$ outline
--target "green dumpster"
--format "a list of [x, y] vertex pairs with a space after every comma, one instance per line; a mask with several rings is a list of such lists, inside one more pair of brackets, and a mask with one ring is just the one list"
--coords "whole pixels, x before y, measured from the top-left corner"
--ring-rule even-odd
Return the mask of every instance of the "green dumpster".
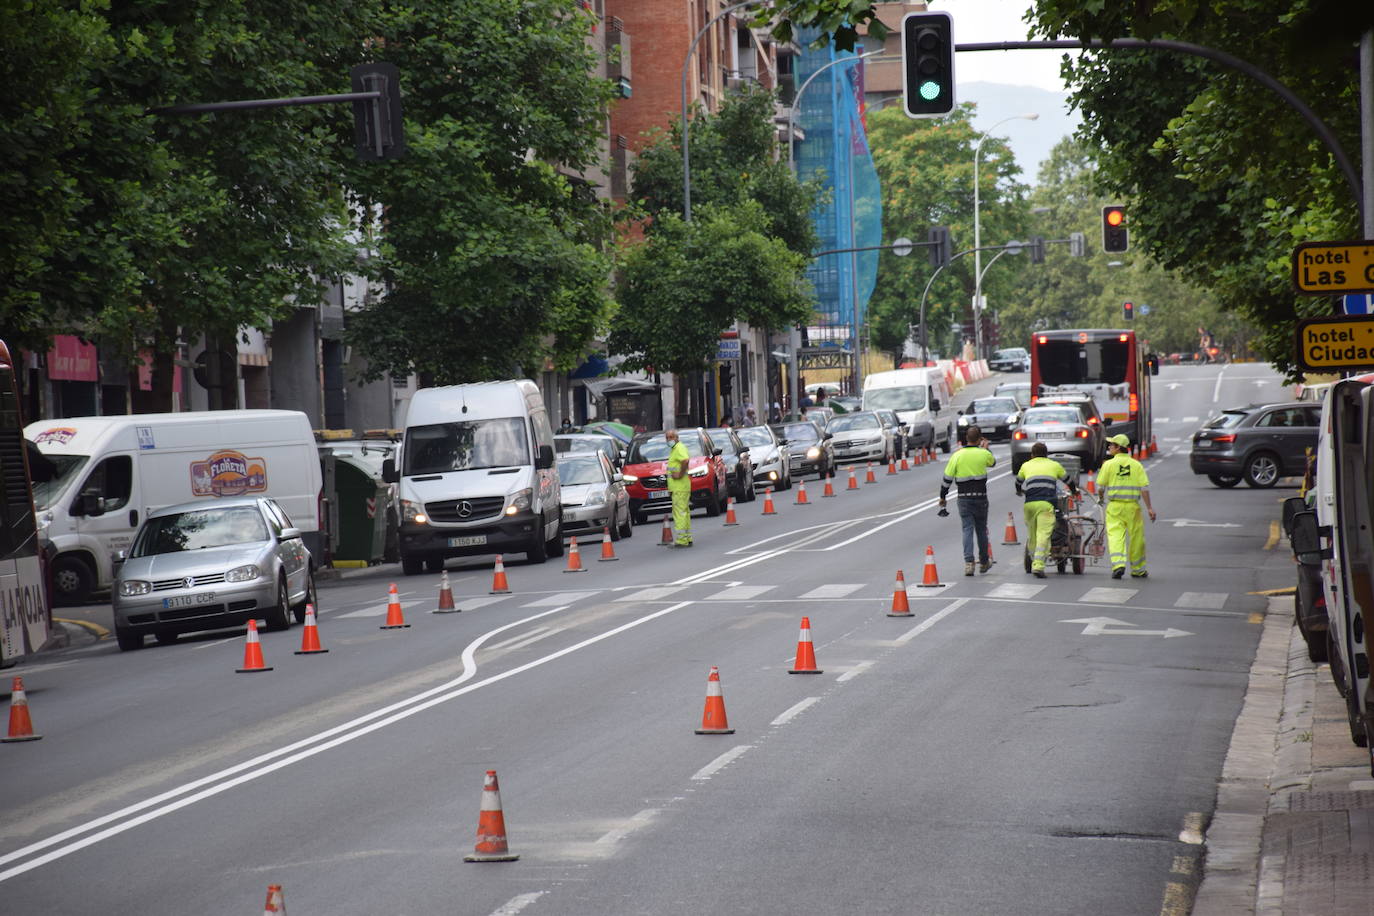
[[337, 502], [338, 535], [333, 557], [336, 562], [372, 564], [382, 562], [386, 548], [387, 508], [388, 486], [376, 476], [366, 463], [354, 457], [335, 454], [335, 491]]

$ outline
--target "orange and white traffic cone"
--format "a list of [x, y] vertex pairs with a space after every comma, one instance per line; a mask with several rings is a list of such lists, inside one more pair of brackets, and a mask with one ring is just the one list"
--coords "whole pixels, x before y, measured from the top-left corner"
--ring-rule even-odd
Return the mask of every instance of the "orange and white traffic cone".
[[733, 734], [735, 730], [728, 726], [718, 667], [712, 666], [708, 676], [707, 691], [701, 727], [695, 730], [695, 734]]
[[736, 526], [739, 524], [735, 512], [735, 501], [734, 497], [727, 497], [727, 507], [724, 526]]
[[934, 446], [927, 446], [927, 454], [926, 459], [928, 463], [936, 461], [936, 456]]
[[659, 546], [672, 547], [675, 542], [675, 535], [672, 520], [671, 513], [664, 515]]
[[0, 742], [10, 743], [40, 740], [43, 735], [35, 734], [28, 707], [26, 693], [21, 676], [12, 679], [11, 702], [7, 737], [0, 738]]
[[764, 504], [762, 510], [762, 515], [771, 515], [776, 514], [776, 512], [772, 498], [772, 487], [765, 489], [765, 495]]
[[873, 464], [871, 460], [867, 464], [865, 480], [865, 484], [871, 484], [876, 483], [876, 477], [873, 468]]
[[457, 613], [461, 611], [455, 603], [447, 571], [443, 569], [439, 585], [439, 594], [437, 608], [431, 613], [442, 614]]
[[1087, 492], [1091, 495], [1095, 495], [1095, 483], [1093, 477], [1089, 477], [1086, 482], [1086, 488]]
[[330, 650], [322, 648], [318, 633], [318, 628], [316, 614], [313, 604], [307, 604], [306, 609], [301, 648], [294, 653], [299, 655], [310, 654], [321, 654], [326, 653]]
[[618, 561], [618, 558], [615, 554], [609, 527], [603, 530], [603, 536], [601, 549], [601, 553], [598, 562]]
[[1151, 456], [1157, 454], [1158, 450], [1156, 437], [1152, 434], [1151, 436], [1148, 453]]
[[904, 453], [900, 462], [899, 469], [904, 472], [910, 470], [910, 466], [908, 463], [908, 459]]
[[509, 587], [501, 555], [497, 554], [495, 558], [493, 582], [490, 594], [508, 594], [512, 591]]
[[859, 487], [856, 476], [855, 468], [851, 466], [849, 469], [849, 473], [847, 487], [848, 490], [857, 490]]
[[796, 505], [809, 505], [809, 500], [806, 491], [804, 481], [798, 481], [797, 488], [797, 492], [795, 502]]
[[516, 861], [520, 856], [509, 852], [496, 770], [486, 770], [474, 852], [464, 857], [465, 862], [487, 862]]
[[892, 617], [909, 617], [914, 616], [910, 608], [906, 584], [903, 571], [897, 570], [891, 609], [887, 616]]
[[409, 624], [405, 623], [395, 583], [391, 583], [389, 591], [386, 622], [378, 628], [391, 629], [409, 628]]
[[915, 452], [913, 458], [913, 467], [917, 467], [921, 466], [925, 463], [924, 456], [924, 449], [918, 448]]
[[821, 669], [817, 668], [813, 642], [811, 637], [809, 617], [803, 617], [801, 622], [799, 639], [793, 668], [787, 673], [794, 674], [818, 674], [823, 673]]
[[1007, 525], [1005, 531], [1003, 545], [1019, 545], [1018, 537], [1014, 522], [1014, 517], [1013, 513], [1009, 512]]
[[825, 478], [822, 496], [824, 498], [835, 497], [836, 495], [833, 485], [833, 472]]
[[939, 581], [935, 561], [933, 546], [928, 546], [926, 552], [923, 579], [917, 587], [940, 587], [944, 584]]
[[887, 474], [889, 476], [896, 476], [898, 472], [895, 458], [891, 457], [890, 456]]
[[265, 666], [264, 659], [260, 643], [256, 619], [250, 619], [247, 624], [247, 631], [243, 667], [236, 669], [236, 673], [250, 673], [274, 670], [270, 666]]
[[273, 884], [268, 886], [264, 914], [264, 916], [285, 916], [286, 912], [281, 884]]
[[563, 573], [579, 573], [588, 571], [582, 565], [576, 536], [573, 536], [570, 541], [567, 556], [567, 565]]

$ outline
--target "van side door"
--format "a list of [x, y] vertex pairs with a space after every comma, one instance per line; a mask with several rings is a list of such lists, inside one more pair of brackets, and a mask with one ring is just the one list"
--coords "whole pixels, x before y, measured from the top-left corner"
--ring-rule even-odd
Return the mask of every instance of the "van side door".
[[[534, 486], [537, 492], [540, 511], [544, 513], [545, 525], [554, 524], [546, 533], [550, 536], [558, 527], [557, 522], [562, 513], [560, 481], [555, 466], [542, 469], [538, 467], [538, 455], [543, 445], [553, 450], [553, 432], [547, 411], [543, 407], [532, 410], [529, 417], [533, 450], [532, 458]], [[549, 514], [550, 507], [553, 511]]]
[[1351, 716], [1352, 738], [1356, 729], [1362, 727], [1367, 736], [1373, 730], [1370, 715], [1368, 637], [1366, 622], [1374, 611], [1374, 546], [1366, 534], [1370, 529], [1369, 464], [1362, 444], [1374, 423], [1371, 412], [1374, 389], [1360, 383], [1338, 382], [1330, 392], [1331, 441], [1330, 486], [1332, 493], [1332, 531], [1333, 559], [1327, 561], [1328, 615], [1348, 687], [1347, 705]]

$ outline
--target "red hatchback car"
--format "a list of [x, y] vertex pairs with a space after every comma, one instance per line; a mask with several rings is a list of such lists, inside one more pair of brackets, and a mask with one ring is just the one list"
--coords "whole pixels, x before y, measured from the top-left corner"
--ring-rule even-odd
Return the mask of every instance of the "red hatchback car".
[[[667, 488], [666, 463], [669, 447], [662, 431], [638, 434], [630, 444], [623, 470], [624, 479], [630, 498], [631, 515], [635, 523], [644, 524], [650, 511], [671, 511], [671, 499]], [[717, 516], [725, 509], [728, 492], [727, 470], [721, 456], [721, 449], [715, 446], [703, 428], [681, 428], [678, 435], [690, 454], [689, 475], [692, 487], [691, 502], [693, 508], [705, 507], [709, 516]]]

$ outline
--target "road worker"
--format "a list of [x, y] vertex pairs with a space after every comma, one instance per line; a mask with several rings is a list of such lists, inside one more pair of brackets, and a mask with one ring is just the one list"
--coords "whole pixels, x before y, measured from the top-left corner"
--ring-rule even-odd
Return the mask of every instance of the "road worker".
[[1130, 440], [1125, 434], [1108, 437], [1107, 448], [1109, 459], [1097, 470], [1096, 485], [1099, 503], [1106, 503], [1106, 529], [1113, 579], [1121, 579], [1129, 561], [1132, 578], [1146, 578], [1145, 539], [1141, 508], [1142, 501], [1152, 523], [1157, 519], [1151, 503], [1148, 476], [1140, 462], [1130, 457]]
[[677, 429], [667, 429], [664, 434], [670, 450], [667, 460], [667, 485], [671, 498], [674, 539], [674, 547], [691, 547], [693, 543], [691, 531], [691, 481], [689, 477], [690, 454], [686, 446], [681, 442]]
[[1070, 492], [1076, 496], [1078, 492], [1076, 482], [1069, 478], [1063, 465], [1048, 457], [1048, 447], [1042, 442], [1035, 442], [1031, 448], [1031, 458], [1021, 465], [1015, 481], [1016, 491], [1025, 498], [1024, 518], [1027, 529], [1027, 547], [1031, 557], [1031, 573], [1038, 578], [1046, 578], [1045, 567], [1055, 520], [1055, 512], [1058, 496], [1059, 481], [1065, 481]]
[[982, 437], [979, 427], [971, 426], [965, 430], [964, 445], [951, 456], [946, 466], [939, 494], [939, 504], [942, 509], [946, 506], [946, 497], [951, 486], [957, 487], [958, 508], [962, 529], [962, 542], [965, 564], [964, 574], [971, 577], [974, 573], [975, 549], [980, 571], [986, 573], [991, 569], [991, 550], [988, 529], [987, 471], [996, 464], [996, 459], [987, 448], [988, 440]]

